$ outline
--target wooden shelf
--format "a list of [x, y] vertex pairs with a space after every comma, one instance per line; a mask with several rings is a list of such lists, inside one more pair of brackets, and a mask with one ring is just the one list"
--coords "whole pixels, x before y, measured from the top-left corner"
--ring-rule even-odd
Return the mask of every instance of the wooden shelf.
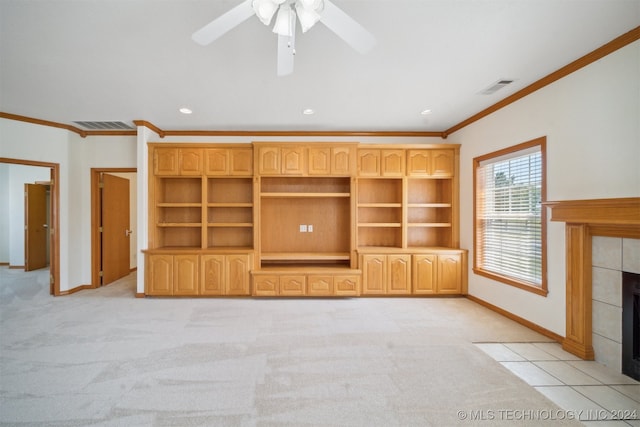
[[231, 222], [227, 223], [207, 223], [207, 227], [246, 227], [250, 228], [253, 227], [253, 223], [240, 223]]
[[350, 193], [324, 193], [306, 192], [302, 193], [292, 192], [280, 192], [276, 193], [261, 193], [261, 198], [346, 198], [350, 197]]
[[451, 227], [451, 223], [408, 223], [407, 226], [410, 227], [429, 227], [436, 228], [443, 227], [441, 228]]
[[164, 203], [156, 203], [156, 207], [163, 208], [174, 208], [193, 207], [201, 207], [203, 203], [172, 203], [166, 202]]
[[261, 259], [264, 261], [345, 261], [350, 259], [350, 253], [344, 253], [287, 253], [283, 252], [281, 253], [262, 253]]
[[370, 227], [374, 228], [381, 227], [391, 228], [398, 227], [398, 228], [402, 227], [402, 223], [358, 223], [358, 227]]
[[408, 202], [407, 207], [412, 208], [448, 208], [452, 207], [452, 203], [409, 203]]
[[401, 208], [403, 204], [399, 203], [358, 203], [358, 207], [367, 208]]
[[203, 225], [200, 223], [158, 223], [157, 226], [160, 227], [200, 227]]

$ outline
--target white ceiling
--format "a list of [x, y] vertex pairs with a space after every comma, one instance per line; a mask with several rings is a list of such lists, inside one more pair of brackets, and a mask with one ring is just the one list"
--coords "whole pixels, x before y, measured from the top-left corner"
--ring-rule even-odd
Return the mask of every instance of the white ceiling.
[[[120, 121], [145, 120], [165, 130], [443, 131], [507, 96], [640, 25], [640, 0], [332, 0], [335, 4], [375, 35], [378, 45], [367, 55], [359, 55], [321, 23], [304, 34], [298, 31], [294, 74], [284, 77], [276, 77], [276, 36], [254, 16], [205, 48], [190, 39], [193, 32], [241, 2], [239, 0], [0, 0], [0, 111], [68, 124], [77, 121]], [[489, 96], [479, 92], [502, 78], [515, 79], [513, 84]], [[195, 112], [187, 117], [177, 110], [186, 105]], [[308, 117], [301, 113], [304, 108], [313, 108], [317, 114]], [[422, 117], [420, 111], [430, 109], [432, 114]]]

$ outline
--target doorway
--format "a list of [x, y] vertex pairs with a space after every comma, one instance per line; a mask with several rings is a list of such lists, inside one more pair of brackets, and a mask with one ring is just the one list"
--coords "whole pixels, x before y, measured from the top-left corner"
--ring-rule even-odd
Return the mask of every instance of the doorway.
[[[59, 190], [59, 173], [60, 167], [58, 163], [53, 163], [19, 159], [6, 158], [2, 157], [0, 163], [12, 165], [20, 165], [47, 168], [49, 171], [49, 181], [47, 182], [49, 189], [49, 202], [45, 215], [48, 215], [48, 219], [43, 222], [41, 217], [37, 220], [41, 226], [46, 223], [48, 227], [42, 227], [40, 234], [46, 235], [45, 244], [45, 255], [48, 250], [49, 266], [49, 291], [51, 295], [57, 296], [61, 295], [60, 290], [60, 246], [59, 231], [60, 227], [59, 208], [60, 193]], [[29, 243], [25, 240], [25, 270], [28, 263], [26, 251]]]
[[49, 223], [50, 219], [49, 208], [50, 203], [49, 199], [50, 189], [50, 183], [37, 183], [24, 183], [24, 189], [25, 205], [24, 209], [25, 217], [25, 237], [24, 241], [25, 251], [25, 271], [30, 271], [45, 268], [49, 265]]
[[91, 168], [92, 231], [92, 280], [91, 287], [96, 288], [106, 285], [128, 274], [136, 269], [136, 252], [135, 229], [136, 187], [135, 183], [137, 168]]

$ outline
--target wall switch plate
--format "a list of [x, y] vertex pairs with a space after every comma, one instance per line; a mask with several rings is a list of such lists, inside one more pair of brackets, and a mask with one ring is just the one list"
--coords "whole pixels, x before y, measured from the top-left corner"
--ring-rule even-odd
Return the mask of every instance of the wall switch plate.
[[310, 233], [314, 232], [313, 231], [313, 225], [311, 224], [307, 226], [307, 231]]
[[302, 234], [303, 233], [307, 232], [307, 225], [302, 224], [300, 225], [299, 226], [299, 230]]

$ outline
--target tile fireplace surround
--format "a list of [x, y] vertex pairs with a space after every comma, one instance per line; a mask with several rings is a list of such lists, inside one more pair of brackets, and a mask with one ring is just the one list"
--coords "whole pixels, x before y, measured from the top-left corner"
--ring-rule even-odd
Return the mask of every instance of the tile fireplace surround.
[[561, 201], [544, 203], [551, 211], [551, 220], [565, 222], [566, 266], [566, 336], [563, 342], [564, 349], [584, 359], [591, 360], [595, 359], [621, 372], [621, 305], [622, 271], [638, 272], [639, 267], [640, 231], [640, 198], [611, 199]]
[[640, 239], [593, 236], [592, 242], [592, 335], [595, 361], [610, 367], [618, 372], [622, 372], [622, 281], [622, 271], [640, 274]]

